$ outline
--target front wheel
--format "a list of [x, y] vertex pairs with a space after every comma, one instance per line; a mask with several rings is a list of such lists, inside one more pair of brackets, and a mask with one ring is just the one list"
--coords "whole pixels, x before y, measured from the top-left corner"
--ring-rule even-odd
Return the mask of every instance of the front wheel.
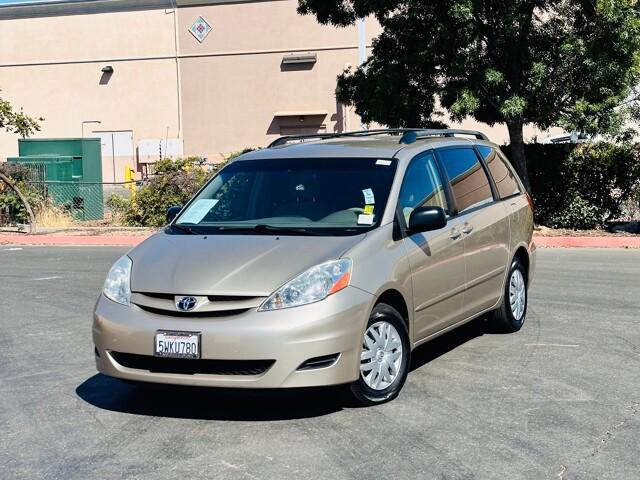
[[407, 326], [402, 316], [393, 307], [380, 303], [374, 308], [371, 314], [364, 333], [360, 361], [360, 374], [358, 380], [350, 385], [350, 392], [359, 405], [367, 406], [383, 403], [394, 399], [399, 393], [405, 382], [409, 369], [411, 353]]
[[505, 287], [503, 304], [499, 309], [494, 312], [493, 320], [496, 327], [500, 330], [509, 333], [518, 332], [524, 324], [526, 318], [528, 297], [527, 273], [525, 268], [521, 261], [517, 258], [513, 260]]

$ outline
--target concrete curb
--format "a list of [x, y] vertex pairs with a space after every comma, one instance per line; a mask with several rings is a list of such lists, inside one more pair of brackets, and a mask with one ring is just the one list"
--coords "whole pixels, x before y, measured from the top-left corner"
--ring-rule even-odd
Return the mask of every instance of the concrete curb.
[[4, 235], [0, 235], [0, 245], [45, 245], [62, 246], [66, 245], [73, 246], [136, 246], [147, 238], [146, 236], [122, 236], [78, 235]]
[[[90, 246], [123, 246], [133, 247], [145, 240], [147, 236], [142, 236], [76, 235], [0, 235], [0, 245], [57, 245]], [[640, 248], [640, 236], [624, 236], [616, 237], [612, 236], [590, 237], [548, 237], [534, 236], [534, 241], [538, 247], [555, 248]]]
[[534, 242], [538, 247], [557, 248], [640, 248], [640, 236], [612, 236], [586, 237], [546, 237], [534, 236]]

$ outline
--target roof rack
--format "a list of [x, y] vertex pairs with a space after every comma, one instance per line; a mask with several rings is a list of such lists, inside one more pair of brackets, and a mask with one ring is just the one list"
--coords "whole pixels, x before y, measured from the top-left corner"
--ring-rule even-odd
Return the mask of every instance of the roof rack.
[[345, 137], [362, 137], [378, 135], [397, 135], [404, 134], [411, 129], [373, 129], [371, 130], [354, 131], [346, 132], [324, 133], [297, 135], [289, 135], [280, 137], [271, 143], [267, 148], [285, 145], [292, 142], [298, 142], [302, 143], [305, 141], [321, 140]]
[[282, 136], [271, 143], [267, 148], [271, 148], [288, 144], [294, 142], [304, 143], [306, 141], [322, 140], [349, 137], [364, 137], [382, 135], [402, 135], [399, 143], [404, 144], [410, 144], [420, 139], [439, 136], [446, 137], [452, 137], [456, 135], [461, 135], [472, 136], [480, 140], [488, 140], [487, 136], [478, 131], [455, 129], [427, 129], [405, 128], [399, 128], [397, 129], [376, 129], [359, 131], [328, 133], [324, 133]]
[[453, 137], [457, 135], [470, 136], [474, 137], [479, 140], [489, 141], [487, 136], [481, 132], [477, 131], [460, 129], [411, 129], [404, 133], [400, 141], [401, 144], [410, 144], [415, 142], [416, 140], [425, 138], [442, 136], [440, 137]]

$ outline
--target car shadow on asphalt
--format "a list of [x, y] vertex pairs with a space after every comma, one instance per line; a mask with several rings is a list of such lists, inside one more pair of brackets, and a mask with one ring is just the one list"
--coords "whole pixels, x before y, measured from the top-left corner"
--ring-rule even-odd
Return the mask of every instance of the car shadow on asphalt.
[[[192, 387], [128, 382], [105, 376], [97, 373], [77, 387], [76, 392], [81, 399], [98, 408], [111, 411], [132, 414], [173, 418], [236, 421], [268, 421], [289, 420], [316, 417], [330, 414], [352, 406], [348, 400], [343, 387], [309, 388], [278, 390], [259, 390]], [[470, 340], [491, 332], [485, 319], [479, 318], [420, 346], [412, 354], [411, 372], [418, 369]]]
[[172, 418], [237, 421], [268, 421], [287, 420], [316, 417], [336, 412], [343, 408], [340, 393], [336, 387], [277, 390], [261, 390], [196, 387], [126, 382], [97, 373], [76, 388], [77, 395], [86, 402], [99, 408], [115, 412]]
[[482, 317], [474, 320], [440, 336], [423, 344], [415, 349], [412, 353], [411, 371], [417, 370], [432, 361], [442, 356], [460, 346], [482, 335], [499, 333], [492, 328], [486, 318]]

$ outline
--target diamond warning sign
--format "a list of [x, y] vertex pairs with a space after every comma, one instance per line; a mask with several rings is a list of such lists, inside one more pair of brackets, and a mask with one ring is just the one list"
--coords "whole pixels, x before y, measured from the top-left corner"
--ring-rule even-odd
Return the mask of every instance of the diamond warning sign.
[[199, 16], [189, 30], [196, 39], [201, 43], [203, 42], [212, 29], [211, 25], [201, 16]]

